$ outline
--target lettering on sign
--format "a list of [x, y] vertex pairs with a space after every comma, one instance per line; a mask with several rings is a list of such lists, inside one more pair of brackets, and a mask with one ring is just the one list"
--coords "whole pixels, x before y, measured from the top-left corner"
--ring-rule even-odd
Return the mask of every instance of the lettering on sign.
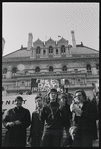
[[[28, 109], [29, 109], [30, 113], [32, 113], [35, 109], [35, 100], [36, 94], [32, 95], [22, 95], [23, 101], [22, 106]], [[16, 104], [15, 100], [16, 96], [6, 96], [2, 98], [2, 117], [4, 115], [5, 111], [9, 110], [10, 109], [15, 107], [15, 102]]]
[[37, 87], [32, 86], [34, 87], [32, 87], [32, 92], [37, 92], [38, 90], [43, 91], [49, 91], [51, 87], [52, 88], [59, 88], [59, 84], [58, 80], [54, 79], [41, 79], [37, 81], [38, 83]]

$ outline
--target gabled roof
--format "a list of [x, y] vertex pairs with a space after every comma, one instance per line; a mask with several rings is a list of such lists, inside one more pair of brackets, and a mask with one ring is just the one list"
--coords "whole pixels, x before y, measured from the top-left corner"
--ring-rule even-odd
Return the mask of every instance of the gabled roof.
[[[79, 46], [81, 45], [78, 46], [77, 44], [76, 48], [71, 47], [70, 49], [71, 51], [71, 55], [75, 55], [79, 54], [80, 55], [84, 54], [86, 55], [89, 54], [87, 55], [95, 54], [99, 54], [99, 51], [88, 47], [86, 46], [81, 46], [83, 45]], [[2, 57], [5, 58], [29, 58], [31, 55], [32, 50], [27, 50], [27, 47], [22, 47], [22, 48], [18, 50], [8, 54]]]
[[54, 40], [50, 38], [50, 39], [45, 42], [45, 44], [56, 44], [56, 40], [55, 42]]
[[60, 43], [68, 43], [68, 40], [67, 40], [62, 37], [58, 42], [57, 40], [57, 44]]
[[44, 42], [42, 42], [39, 38], [34, 42], [32, 43], [34, 44], [38, 44], [36, 45], [44, 44]]
[[22, 57], [30, 57], [31, 55], [31, 50], [27, 50], [27, 48], [23, 48], [21, 49], [20, 49], [11, 53], [4, 56], [2, 57], [5, 58], [14, 58], [19, 57], [17, 58]]
[[71, 47], [73, 48], [71, 48], [71, 52], [72, 56], [74, 54], [82, 54], [80, 55], [85, 54], [99, 54], [99, 51], [85, 46], [76, 46], [76, 48]]

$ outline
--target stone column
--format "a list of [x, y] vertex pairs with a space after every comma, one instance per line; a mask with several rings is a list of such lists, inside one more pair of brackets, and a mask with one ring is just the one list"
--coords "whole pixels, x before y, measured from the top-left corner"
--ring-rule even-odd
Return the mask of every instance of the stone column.
[[10, 65], [8, 68], [8, 70], [6, 76], [6, 78], [12, 78], [12, 70], [10, 69], [12, 69]]
[[96, 75], [97, 73], [97, 71], [95, 67], [90, 68], [92, 69], [92, 74]]

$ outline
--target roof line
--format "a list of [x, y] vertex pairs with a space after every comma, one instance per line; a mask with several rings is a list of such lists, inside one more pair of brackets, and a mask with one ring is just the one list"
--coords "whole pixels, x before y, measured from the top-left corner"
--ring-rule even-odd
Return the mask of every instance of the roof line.
[[[3, 57], [7, 56], [16, 52], [22, 50], [21, 48], [17, 50], [8, 54], [4, 55]], [[28, 47], [23, 47], [23, 49], [24, 49]]]
[[95, 51], [96, 51], [100, 52], [98, 50], [88, 47], [83, 45], [83, 47], [85, 47]]

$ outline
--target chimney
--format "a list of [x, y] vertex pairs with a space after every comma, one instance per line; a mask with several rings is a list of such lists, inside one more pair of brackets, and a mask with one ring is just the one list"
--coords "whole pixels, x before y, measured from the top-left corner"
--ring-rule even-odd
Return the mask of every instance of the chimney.
[[31, 50], [33, 41], [33, 37], [32, 33], [29, 33], [28, 40], [27, 50]]
[[76, 42], [75, 37], [73, 29], [71, 32], [72, 36], [72, 40], [73, 48], [76, 48]]

